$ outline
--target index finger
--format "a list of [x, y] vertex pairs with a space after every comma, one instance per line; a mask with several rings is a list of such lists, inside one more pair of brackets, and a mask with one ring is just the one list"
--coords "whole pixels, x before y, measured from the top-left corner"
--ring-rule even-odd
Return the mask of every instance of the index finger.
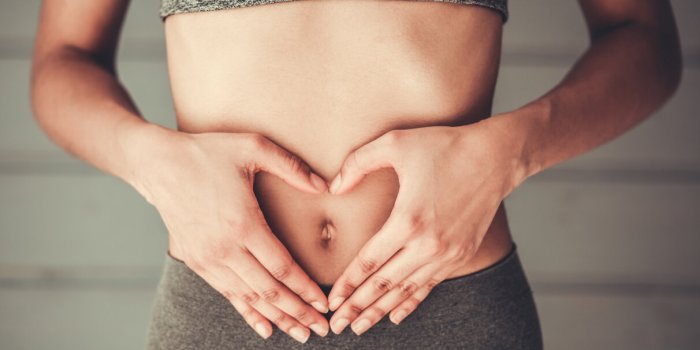
[[354, 292], [357, 287], [382, 266], [404, 245], [408, 230], [404, 230], [399, 223], [397, 216], [392, 213], [380, 230], [368, 240], [334, 284], [329, 294], [328, 299], [330, 301], [329, 308], [334, 311]]
[[244, 244], [248, 250], [276, 280], [280, 281], [303, 300], [315, 308], [318, 312], [325, 313], [328, 311], [327, 300], [325, 295], [320, 288], [296, 262], [286, 248], [272, 232], [267, 224], [264, 220], [261, 224], [261, 229], [246, 236]]

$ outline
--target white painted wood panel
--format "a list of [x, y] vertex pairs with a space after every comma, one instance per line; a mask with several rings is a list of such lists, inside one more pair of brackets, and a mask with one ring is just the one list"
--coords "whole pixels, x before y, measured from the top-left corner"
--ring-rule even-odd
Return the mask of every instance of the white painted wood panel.
[[144, 349], [152, 299], [155, 287], [146, 289], [141, 288], [135, 289], [24, 289], [0, 289], [0, 348], [10, 350], [65, 349], [101, 349], [105, 350]]
[[37, 175], [0, 176], [0, 256], [0, 266], [50, 266], [54, 268], [69, 266], [108, 267], [115, 266], [132, 268], [161, 263], [167, 239], [166, 231], [155, 209], [126, 184], [115, 178], [104, 176], [79, 176], [58, 174], [49, 176]]
[[573, 280], [638, 281], [688, 283], [700, 284], [700, 255], [696, 252], [700, 243], [700, 186], [657, 183], [627, 183], [623, 182], [595, 183], [558, 181], [546, 182], [530, 181], [518, 188], [506, 201], [506, 209], [510, 226], [520, 250], [526, 269], [539, 278]]
[[700, 333], [697, 328], [700, 323], [700, 296], [657, 296], [575, 295], [552, 295], [536, 296], [536, 302], [540, 313], [546, 349], [586, 350], [595, 349], [615, 349], [656, 350], [660, 349], [689, 350], [697, 349], [700, 342]]

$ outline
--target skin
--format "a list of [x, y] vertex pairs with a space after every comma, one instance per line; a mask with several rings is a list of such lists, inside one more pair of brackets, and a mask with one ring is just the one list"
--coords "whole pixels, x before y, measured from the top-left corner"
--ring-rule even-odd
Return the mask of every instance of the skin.
[[[37, 121], [57, 144], [96, 167], [126, 181], [158, 209], [169, 232], [169, 253], [187, 264], [225, 297], [263, 338], [272, 334], [272, 324], [304, 343], [312, 330], [322, 337], [330, 327], [321, 313], [329, 305], [336, 311], [329, 324], [336, 334], [348, 325], [360, 335], [386, 315], [400, 323], [444, 278], [459, 277], [490, 265], [506, 253], [511, 242], [501, 201], [528, 177], [614, 138], [650, 115], [675, 91], [681, 75], [680, 51], [673, 17], [667, 1], [580, 1], [591, 33], [591, 45], [563, 81], [542, 97], [518, 109], [489, 117], [500, 43], [500, 25], [495, 12], [474, 6], [452, 7], [403, 2], [299, 2], [285, 6], [173, 16], [166, 21], [169, 67], [178, 121], [177, 132], [144, 121], [115, 73], [114, 51], [126, 6], [126, 1], [74, 2], [53, 0], [43, 4], [32, 69], [32, 101]], [[336, 247], [308, 242], [328, 220], [334, 221]], [[361, 47], [337, 46], [333, 39], [347, 35], [346, 24], [355, 22], [365, 17], [348, 42]], [[266, 23], [285, 24], [289, 35], [276, 41]], [[314, 174], [329, 182], [340, 173], [342, 181], [334, 194]], [[260, 93], [277, 90], [275, 103], [261, 104]], [[334, 283], [328, 301], [315, 283]], [[366, 67], [353, 52], [374, 52]], [[262, 69], [277, 74], [236, 75]], [[298, 66], [289, 67], [289, 57], [302, 57]], [[335, 91], [351, 91], [349, 96], [328, 94]], [[318, 126], [299, 124], [313, 119]], [[82, 17], [81, 28], [71, 19]], [[187, 62], [196, 53], [207, 54]]]
[[[382, 167], [393, 167], [403, 180], [392, 214], [380, 231], [370, 239], [336, 283], [329, 296], [331, 310], [337, 310], [330, 322], [333, 332], [340, 332], [343, 317], [351, 322], [353, 331], [360, 335], [389, 312], [393, 323], [399, 323], [423, 301], [433, 287], [446, 278], [456, 262], [470, 259], [477, 250], [499, 202], [530, 176], [611, 140], [649, 116], [671, 96], [679, 84], [682, 67], [679, 40], [670, 4], [665, 1], [623, 1], [581, 0], [581, 6], [591, 35], [591, 45], [563, 80], [545, 95], [519, 109], [491, 117], [475, 124], [451, 128], [427, 128], [396, 132], [369, 143], [348, 156], [339, 174], [331, 185], [331, 192], [342, 193], [358, 183], [365, 174]], [[473, 203], [465, 207], [457, 206], [452, 198], [469, 198]], [[471, 227], [466, 236], [457, 228]]]

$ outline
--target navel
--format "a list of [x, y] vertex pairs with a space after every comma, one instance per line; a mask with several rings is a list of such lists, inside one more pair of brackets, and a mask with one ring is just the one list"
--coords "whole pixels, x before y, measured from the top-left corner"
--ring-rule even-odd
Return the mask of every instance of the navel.
[[331, 241], [334, 239], [336, 233], [332, 221], [329, 219], [324, 219], [321, 223], [320, 239], [319, 241], [321, 246], [326, 249], [330, 248]]

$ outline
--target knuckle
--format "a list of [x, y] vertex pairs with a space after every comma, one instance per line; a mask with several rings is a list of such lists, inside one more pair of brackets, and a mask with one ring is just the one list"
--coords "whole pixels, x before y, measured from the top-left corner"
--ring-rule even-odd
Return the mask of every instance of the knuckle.
[[259, 168], [259, 167], [256, 162], [250, 161], [248, 161], [240, 167], [238, 169], [239, 178], [246, 180], [248, 183], [252, 183], [254, 181], [255, 175]]
[[448, 247], [446, 251], [445, 252], [445, 258], [450, 261], [454, 261], [459, 259], [464, 256], [465, 250], [466, 252], [466, 248], [464, 245], [460, 244], [455, 244], [449, 247]]
[[231, 256], [231, 250], [227, 244], [223, 242], [219, 244], [213, 244], [207, 248], [207, 251], [205, 255], [204, 259], [206, 263], [211, 264], [218, 262], [225, 261]]
[[445, 254], [445, 252], [448, 247], [445, 242], [438, 238], [433, 236], [429, 238], [424, 239], [422, 245], [424, 252], [429, 256], [434, 258], [441, 257]]
[[363, 308], [358, 305], [351, 303], [348, 307], [350, 312], [354, 315], [358, 315], [362, 313], [364, 310]]
[[457, 260], [470, 257], [476, 252], [476, 244], [469, 242], [464, 244], [459, 245], [455, 248], [450, 250], [448, 257], [453, 260]]
[[306, 290], [298, 290], [300, 291], [295, 291], [295, 292], [298, 296], [300, 298], [303, 300], [308, 300], [309, 296], [310, 292], [309, 294]]
[[407, 299], [406, 304], [408, 305], [407, 309], [412, 311], [413, 310], [417, 308], [420, 303], [420, 300], [415, 297], [409, 297], [411, 298]]
[[377, 319], [381, 319], [385, 314], [386, 316], [387, 311], [377, 306], [371, 306], [364, 311], [369, 314], [371, 318]]
[[245, 139], [247, 142], [249, 147], [254, 150], [259, 150], [264, 148], [268, 146], [268, 142], [267, 138], [260, 134], [256, 133], [249, 133]]
[[262, 298], [267, 302], [273, 304], [279, 301], [281, 294], [280, 296], [280, 291], [276, 288], [272, 288], [266, 290], [262, 292]]
[[247, 230], [248, 226], [247, 221], [242, 215], [238, 217], [228, 217], [223, 219], [225, 228], [231, 232], [241, 235], [248, 231]]
[[274, 268], [270, 270], [271, 275], [276, 279], [282, 281], [286, 280], [291, 274], [291, 264], [285, 262], [285, 263]]
[[294, 318], [301, 322], [301, 323], [306, 324], [311, 320], [311, 316], [309, 312], [305, 309], [297, 310], [294, 314]]
[[464, 249], [462, 246], [458, 246], [458, 247], [451, 248], [453, 247], [447, 249], [445, 253], [445, 258], [450, 261], [455, 260], [462, 256]]
[[241, 315], [244, 319], [249, 320], [257, 317], [257, 313], [252, 309], [254, 308], [248, 308], [242, 312]]
[[376, 276], [373, 282], [374, 289], [382, 293], [386, 293], [387, 292], [393, 288], [393, 282], [389, 279], [380, 276]]
[[476, 254], [478, 248], [476, 242], [470, 241], [461, 247], [463, 248], [462, 256], [467, 257], [471, 257]]
[[391, 145], [396, 144], [403, 136], [402, 130], [396, 129], [395, 130], [391, 130], [382, 135], [383, 140], [386, 144]]
[[403, 280], [398, 286], [403, 297], [406, 298], [410, 296], [416, 291], [418, 286], [415, 282], [408, 280]]
[[353, 293], [357, 287], [357, 286], [349, 282], [345, 282], [343, 285], [343, 290], [345, 295], [349, 295]]
[[360, 266], [361, 271], [364, 273], [368, 274], [374, 272], [377, 267], [377, 261], [371, 258], [362, 257], [358, 257], [358, 262]]
[[235, 293], [229, 290], [225, 290], [220, 293], [227, 299], [227, 300], [232, 301], [235, 299]]
[[426, 223], [426, 219], [422, 212], [418, 211], [413, 211], [406, 214], [406, 220], [405, 220], [409, 233], [416, 233], [420, 231], [425, 227]]
[[[347, 172], [348, 168], [355, 168], [353, 169], [359, 168], [360, 163], [359, 159], [358, 154], [361, 153], [361, 148], [350, 153], [348, 161], [345, 166], [345, 172]], [[342, 176], [342, 171], [341, 174]]]
[[286, 317], [283, 313], [277, 313], [272, 317], [271, 321], [275, 324], [281, 329], [283, 329], [283, 326], [287, 319], [287, 315]]
[[434, 278], [432, 278], [427, 282], [426, 287], [428, 290], [432, 290], [440, 281]]
[[252, 305], [258, 302], [260, 298], [259, 294], [258, 294], [254, 292], [249, 292], [251, 293], [246, 293], [241, 296], [241, 299], [245, 302]]

